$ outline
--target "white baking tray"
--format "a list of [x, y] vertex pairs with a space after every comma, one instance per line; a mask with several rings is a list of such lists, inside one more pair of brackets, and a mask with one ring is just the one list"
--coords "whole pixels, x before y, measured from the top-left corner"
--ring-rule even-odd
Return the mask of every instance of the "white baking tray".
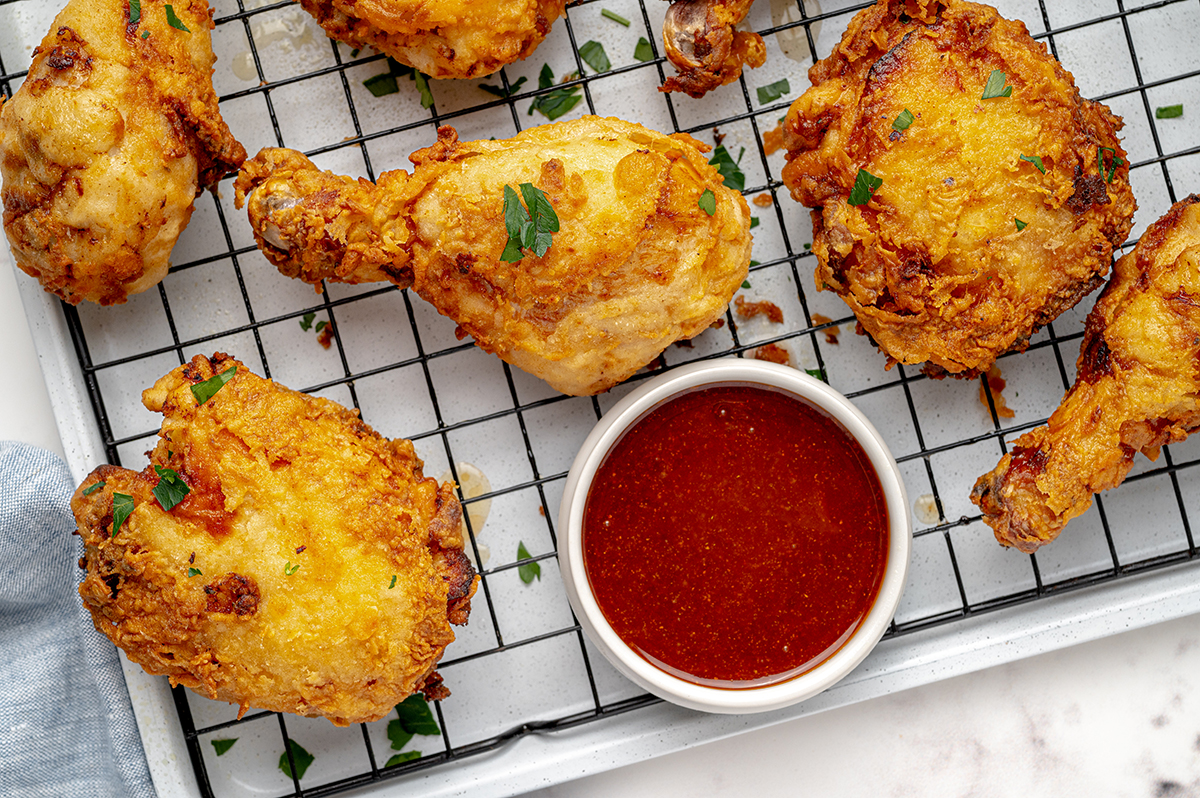
[[[597, 416], [591, 399], [556, 400], [542, 383], [512, 369], [474, 348], [457, 349], [453, 324], [412, 299], [413, 324], [403, 294], [370, 287], [329, 286], [342, 346], [326, 351], [299, 328], [297, 314], [325, 302], [307, 286], [282, 277], [254, 250], [231, 257], [226, 225], [235, 251], [253, 244], [226, 180], [217, 199], [205, 194], [173, 255], [178, 268], [164, 282], [167, 305], [155, 289], [115, 308], [80, 307], [79, 314], [96, 377], [122, 463], [139, 468], [159, 421], [139, 403], [140, 390], [191, 354], [230, 351], [261, 373], [263, 351], [275, 380], [360, 407], [366, 420], [387, 436], [413, 437], [433, 476], [462, 461], [479, 466], [499, 492], [477, 541], [491, 552], [485, 570], [514, 562], [518, 541], [542, 559], [542, 581], [522, 586], [514, 569], [496, 571], [442, 670], [454, 695], [441, 706], [453, 746], [470, 745], [519, 726], [594, 711], [593, 687], [605, 707], [640, 693], [595, 655], [589, 680], [576, 633], [539, 637], [573, 625], [554, 562], [550, 524], [567, 467]], [[1200, 439], [1169, 448], [1173, 470], [1140, 459], [1132, 479], [1081, 518], [1035, 560], [996, 545], [985, 525], [944, 523], [978, 514], [966, 497], [975, 478], [992, 467], [1002, 451], [996, 423], [978, 397], [978, 382], [932, 381], [883, 369], [883, 358], [860, 336], [839, 298], [813, 288], [808, 213], [780, 191], [777, 207], [752, 206], [758, 225], [748, 299], [772, 299], [784, 309], [784, 325], [740, 323], [740, 344], [780, 339], [802, 369], [823, 364], [832, 386], [852, 395], [900, 458], [909, 496], [919, 501], [937, 489], [944, 517], [918, 521], [910, 579], [897, 622], [906, 625], [971, 608], [1068, 581], [1187, 549], [1185, 529], [1200, 502]], [[660, 703], [589, 722], [561, 732], [527, 734], [495, 750], [378, 783], [358, 794], [510, 795], [774, 723], [1200, 610], [1200, 570], [1188, 562], [990, 612], [975, 611], [944, 625], [885, 640], [852, 676], [823, 695], [785, 711], [746, 717], [707, 716]], [[380, 61], [338, 71], [329, 42], [297, 6], [283, 5], [218, 28], [214, 35], [223, 114], [250, 153], [277, 142], [271, 110], [286, 145], [318, 153], [318, 164], [349, 175], [405, 166], [407, 154], [434, 141], [433, 127], [411, 81], [400, 79], [400, 93], [375, 99], [361, 81], [384, 70]], [[1177, 198], [1200, 187], [1200, 128], [1188, 120], [1200, 111], [1200, 77], [1200, 55], [1194, 43], [1200, 7], [1188, 1], [1120, 15], [1115, 0], [1045, 3], [1055, 48], [1087, 97], [1103, 97], [1124, 120], [1136, 199], [1135, 237]], [[576, 68], [572, 42], [601, 41], [618, 73], [588, 81], [587, 95], [595, 110], [670, 131], [675, 124], [712, 143], [711, 121], [737, 116], [719, 130], [734, 157], [743, 146], [747, 188], [777, 185], [782, 153], [760, 157], [757, 141], [807, 85], [808, 44], [802, 28], [768, 34], [768, 64], [701, 101], [659, 95], [657, 64], [638, 67], [631, 54], [639, 36], [657, 39], [666, 2], [626, 0], [601, 0], [570, 8], [571, 31], [561, 20], [533, 57], [506, 70], [510, 83], [525, 75], [532, 87], [544, 62], [560, 76]], [[17, 276], [70, 466], [77, 480], [107, 458], [83, 374], [60, 304], [22, 274]], [[1058, 359], [1071, 377], [1088, 300], [1053, 324], [1058, 343], [1042, 332], [1029, 352], [1000, 360], [1016, 419], [999, 421], [1005, 440], [1050, 415], [1064, 390]], [[282, 748], [277, 719], [271, 717], [201, 738], [208, 775], [219, 796], [290, 795], [293, 785], [276, 767]], [[197, 795], [198, 789], [167, 683], [134, 667], [125, 672], [157, 788], [163, 798]], [[495, 99], [475, 87], [484, 80], [432, 84], [438, 110], [465, 138], [506, 136], [544, 119], [526, 116], [529, 99], [472, 110]], [[287, 718], [288, 732], [317, 757], [301, 784], [307, 789], [368, 770], [360, 728], [336, 729], [325, 721]], [[9, 72], [22, 70], [56, 10], [37, 0], [0, 3], [0, 57]], [[701, 335], [694, 349], [669, 348], [668, 365], [734, 349], [729, 327]], [[767, 31], [797, 18], [794, 4], [760, 0], [748, 20], [754, 30]], [[1022, 19], [1035, 34], [1047, 30], [1038, 0], [998, 2], [1004, 15]], [[189, 705], [200, 729], [233, 718], [232, 708], [190, 695]], [[850, 16], [842, 12], [813, 27], [818, 55], [828, 54]], [[810, 332], [795, 278], [809, 310], [840, 322], [839, 344]], [[760, 106], [754, 89], [787, 78], [791, 91], [777, 102]], [[390, 755], [383, 721], [367, 727], [379, 764]], [[249, 28], [271, 91], [269, 109], [246, 41]], [[1178, 103], [1190, 110], [1182, 120], [1154, 120], [1153, 107]], [[852, 3], [807, 0], [808, 13], [847, 11]], [[208, 740], [238, 735], [238, 745], [217, 759]], [[445, 750], [438, 737], [416, 740], [427, 755]], [[600, 16], [604, 7], [633, 21], [628, 29]], [[604, 411], [629, 388], [620, 386], [597, 401]], [[235, 0], [219, 0], [218, 19], [238, 12]], [[227, 334], [249, 325], [243, 286], [260, 327]], [[416, 357], [418, 334], [428, 360], [429, 381]], [[509, 647], [495, 653], [497, 625]], [[363, 135], [366, 146], [334, 146]], [[182, 345], [176, 352], [166, 307]], [[447, 427], [438, 431], [434, 400]]]

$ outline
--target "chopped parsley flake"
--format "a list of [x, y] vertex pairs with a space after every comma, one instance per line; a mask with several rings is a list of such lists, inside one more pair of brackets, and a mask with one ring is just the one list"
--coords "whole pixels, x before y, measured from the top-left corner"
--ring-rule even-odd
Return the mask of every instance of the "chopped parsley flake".
[[741, 285], [741, 288], [746, 289], [750, 289], [751, 285], [748, 279], [745, 279]]
[[190, 492], [190, 488], [173, 469], [165, 468], [155, 465], [155, 470], [160, 478], [159, 483], [153, 488], [152, 492], [164, 510], [169, 511], [183, 500]]
[[752, 215], [750, 222], [750, 229], [753, 229], [759, 225], [760, 221], [758, 217]]
[[288, 561], [287, 561], [284, 568], [285, 575], [290, 576], [296, 573], [301, 565], [298, 563], [294, 566]]
[[984, 88], [981, 99], [985, 100], [994, 98], [1011, 97], [1012, 91], [1012, 86], [1006, 86], [1006, 74], [1001, 70], [993, 70], [990, 75]]
[[698, 207], [710, 216], [715, 215], [716, 205], [716, 200], [715, 195], [712, 190], [706, 188], [699, 198], [697, 202]]
[[640, 62], [647, 62], [653, 60], [654, 56], [651, 44], [645, 37], [640, 37], [635, 47], [633, 58]]
[[191, 386], [191, 391], [198, 404], [203, 405], [208, 401], [232, 379], [236, 371], [236, 365], [222, 373], [214, 376], [198, 384]]
[[805, 369], [805, 372], [810, 376], [814, 378], [822, 381], [827, 383], [827, 381], [823, 372], [821, 369]]
[[1020, 160], [1031, 163], [1044, 175], [1046, 171], [1040, 156], [1027, 156], [1021, 153]]
[[115, 538], [120, 528], [134, 510], [135, 504], [132, 496], [124, 494], [114, 491], [112, 504], [113, 522], [111, 537]]
[[1160, 119], [1177, 118], [1183, 115], [1183, 104], [1174, 105], [1156, 108], [1155, 115], [1155, 119]]
[[601, 14], [602, 16], [618, 23], [628, 28], [631, 24], [631, 21], [607, 9], [602, 9]]
[[148, 39], [150, 35], [150, 31], [148, 30], [143, 30], [141, 37], [143, 40]]
[[429, 85], [427, 76], [411, 67], [400, 63], [392, 58], [387, 58], [388, 71], [364, 80], [363, 84], [374, 97], [381, 97], [399, 92], [397, 79], [406, 76], [415, 81], [421, 100], [421, 106], [426, 109], [431, 108], [434, 100]]
[[172, 4], [166, 4], [164, 5], [167, 21], [170, 26], [179, 30], [190, 33], [190, 29], [181, 21], [175, 13]]
[[214, 748], [218, 757], [225, 753], [236, 743], [239, 738], [233, 738], [231, 739], [215, 739], [210, 741]]
[[405, 730], [411, 734], [426, 736], [435, 736], [442, 733], [426, 700], [419, 694], [413, 694], [395, 707], [399, 721]]
[[294, 740], [288, 739], [288, 750], [281, 754], [278, 765], [279, 769], [289, 778], [294, 777], [288, 755], [289, 750], [294, 761], [296, 766], [295, 780], [302, 779], [307, 769], [316, 758]]
[[[194, 567], [189, 567], [187, 573], [188, 578], [192, 578], [196, 576], [202, 575], [201, 569]], [[218, 751], [219, 756], [224, 751]]]
[[897, 131], [905, 131], [915, 121], [915, 117], [908, 109], [904, 109], [892, 123], [892, 128]]
[[102, 489], [106, 485], [106, 481], [102, 480], [97, 482], [85, 489], [82, 494], [84, 496], [89, 496], [96, 491]]
[[717, 145], [710, 160], [708, 161], [709, 165], [715, 166], [722, 177], [726, 187], [736, 191], [742, 191], [745, 186], [745, 175], [740, 169], [737, 162], [733, 160], [728, 151], [723, 145]]
[[129, 0], [129, 7], [128, 24], [135, 26], [140, 23], [141, 11], [140, 0]]
[[759, 103], [765, 105], [778, 99], [791, 91], [789, 83], [787, 79], [782, 79], [765, 86], [759, 87], [756, 90]]
[[409, 751], [395, 754], [389, 758], [385, 764], [385, 767], [390, 767], [420, 758], [423, 755], [418, 751]]
[[560, 223], [552, 204], [544, 192], [529, 183], [521, 183], [519, 187], [525, 202], [524, 206], [511, 186], [505, 185], [503, 206], [506, 230], [509, 238], [499, 259], [511, 263], [519, 261], [523, 258], [522, 248], [531, 251], [538, 257], [543, 257], [552, 244], [552, 233], [560, 231]]
[[389, 590], [393, 589], [396, 585], [397, 581], [397, 575], [393, 574], [390, 583], [388, 587]]
[[870, 174], [864, 169], [860, 168], [857, 173], [855, 183], [851, 191], [848, 201], [850, 205], [859, 206], [868, 204], [873, 194], [883, 183], [883, 179]]
[[527, 80], [527, 76], [522, 76], [514, 82], [510, 84], [506, 91], [502, 86], [494, 86], [487, 84], [478, 84], [478, 88], [496, 96], [502, 98], [506, 98], [517, 93], [521, 87]]
[[589, 66], [598, 73], [605, 72], [611, 70], [611, 64], [602, 44], [594, 40], [590, 40], [579, 47], [579, 54], [582, 60]]
[[[528, 109], [528, 114], [532, 115], [536, 111], [552, 121], [571, 111], [582, 99], [580, 86], [558, 88], [535, 98]], [[554, 75], [548, 64], [544, 64], [539, 74], [539, 89], [546, 89], [554, 86]], [[572, 79], [578, 75], [573, 73], [565, 78]]]
[[1018, 218], [1014, 217], [1015, 224], [1018, 231], [1021, 231], [1026, 228], [1028, 224]]
[[311, 312], [305, 314], [300, 321], [299, 325], [303, 331], [309, 331], [311, 328], [316, 315], [315, 313]]
[[[519, 577], [523, 583], [528, 584], [532, 583], [536, 577], [540, 582], [541, 569], [539, 564], [535, 562], [529, 562], [518, 566], [518, 573]], [[525, 546], [523, 542], [520, 541], [517, 554], [518, 559], [530, 559], [531, 555]]]

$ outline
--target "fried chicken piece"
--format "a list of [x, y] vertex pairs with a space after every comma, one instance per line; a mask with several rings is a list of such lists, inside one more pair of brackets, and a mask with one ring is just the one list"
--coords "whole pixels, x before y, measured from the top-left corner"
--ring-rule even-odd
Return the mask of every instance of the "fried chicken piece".
[[17, 265], [71, 305], [86, 300], [103, 305], [116, 304], [159, 283], [167, 273], [171, 249], [190, 217], [196, 195], [242, 163], [246, 154], [222, 120], [211, 80], [215, 59], [211, 44], [211, 12], [204, 0], [176, 0], [171, 7], [186, 31], [170, 26], [161, 0], [143, 0], [136, 23], [125, 0], [71, 0], [55, 19], [53, 27], [35, 51], [28, 76], [15, 96], [0, 109], [0, 176], [3, 180], [3, 223]]
[[666, 78], [660, 92], [681, 91], [694, 98], [702, 98], [709, 91], [737, 80], [745, 66], [756, 68], [762, 66], [766, 57], [765, 43], [758, 33], [734, 30], [748, 13], [754, 0], [673, 0], [664, 20], [663, 37], [667, 57], [677, 69], [679, 75]]
[[994, 470], [978, 479], [970, 496], [1001, 543], [1029, 553], [1056, 537], [1069, 520], [1088, 510], [1094, 493], [1120, 485], [1129, 471], [1137, 451], [1156, 461], [1161, 445], [1181, 441], [1200, 426], [1200, 194], [1177, 203], [1142, 236], [1134, 250], [1117, 261], [1113, 276], [1087, 318], [1074, 384], [1046, 424], [1019, 437]]
[[437, 0], [431, 3], [412, 0], [299, 0], [301, 6], [312, 15], [329, 36], [357, 48], [372, 47], [434, 78], [473, 78], [492, 74], [505, 66], [530, 55], [548, 34], [553, 22], [564, 14], [565, 0]]
[[[443, 694], [435, 667], [453, 636], [449, 623], [465, 624], [478, 577], [463, 552], [461, 513], [452, 484], [422, 477], [422, 464], [409, 441], [383, 439], [352, 412], [328, 400], [306, 396], [256, 376], [231, 357], [218, 353], [211, 359], [198, 355], [142, 393], [145, 407], [165, 415], [158, 442], [141, 473], [105, 464], [88, 476], [71, 499], [85, 549], [80, 594], [98, 629], [151, 674], [163, 674], [205, 696], [249, 707], [327, 718], [337, 725], [377, 720], [417, 689]], [[155, 491], [179, 479], [191, 489], [179, 504], [161, 503]], [[198, 404], [197, 386], [219, 374], [230, 376], [211, 398]], [[114, 516], [131, 498], [133, 511], [114, 526]]]
[[[985, 372], [1002, 352], [1024, 349], [1031, 335], [1100, 285], [1111, 264], [1112, 250], [1126, 239], [1135, 207], [1125, 154], [1116, 135], [1123, 123], [1104, 106], [1081, 98], [1071, 77], [1019, 23], [1003, 19], [990, 7], [960, 0], [882, 0], [857, 14], [834, 52], [809, 70], [812, 87], [791, 106], [784, 125], [788, 160], [782, 176], [794, 199], [812, 208], [817, 287], [838, 292], [855, 313], [861, 326], [893, 363], [925, 364], [930, 376], [972, 377]], [[989, 80], [1008, 84], [994, 99], [982, 99]], [[883, 181], [871, 195], [870, 177]]]
[[[299, 152], [268, 148], [246, 163], [236, 185], [238, 203], [245, 202], [260, 247], [282, 273], [313, 283], [326, 279], [352, 283], [385, 280], [411, 288], [458, 324], [460, 337], [472, 336], [481, 348], [573, 395], [594, 395], [629, 377], [676, 340], [700, 334], [721, 315], [747, 274], [751, 247], [749, 207], [739, 193], [725, 188], [718, 172], [702, 157], [706, 147], [687, 135], [667, 136], [618, 119], [586, 118], [528, 129], [512, 139], [461, 143], [452, 128], [441, 127], [437, 144], [412, 154], [413, 175], [400, 170], [383, 173], [376, 184], [321, 172]], [[507, 243], [503, 189], [527, 182], [546, 193], [561, 225], [542, 258], [527, 249], [517, 263], [500, 260]], [[708, 191], [716, 202], [712, 216], [698, 205]]]

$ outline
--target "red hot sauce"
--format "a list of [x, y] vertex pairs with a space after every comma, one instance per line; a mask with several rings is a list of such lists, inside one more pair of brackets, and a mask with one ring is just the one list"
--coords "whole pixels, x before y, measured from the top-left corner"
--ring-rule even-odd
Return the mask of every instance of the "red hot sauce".
[[746, 687], [794, 678], [836, 652], [863, 620], [877, 595], [887, 561], [888, 517], [880, 481], [863, 449], [838, 422], [816, 408], [781, 391], [730, 383], [683, 394], [650, 411], [627, 431], [602, 462], [586, 500], [583, 536], [584, 565], [600, 608], [613, 629], [631, 647], [657, 667], [694, 682]]

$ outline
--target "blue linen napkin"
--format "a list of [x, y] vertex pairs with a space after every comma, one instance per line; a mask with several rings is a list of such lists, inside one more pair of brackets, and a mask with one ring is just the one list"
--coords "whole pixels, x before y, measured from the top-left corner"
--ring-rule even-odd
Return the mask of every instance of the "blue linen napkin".
[[22, 443], [0, 442], [0, 796], [63, 798], [156, 798], [115, 646], [96, 630], [76, 590], [84, 572], [77, 565], [83, 550], [68, 503], [75, 487], [64, 461], [47, 451]]

